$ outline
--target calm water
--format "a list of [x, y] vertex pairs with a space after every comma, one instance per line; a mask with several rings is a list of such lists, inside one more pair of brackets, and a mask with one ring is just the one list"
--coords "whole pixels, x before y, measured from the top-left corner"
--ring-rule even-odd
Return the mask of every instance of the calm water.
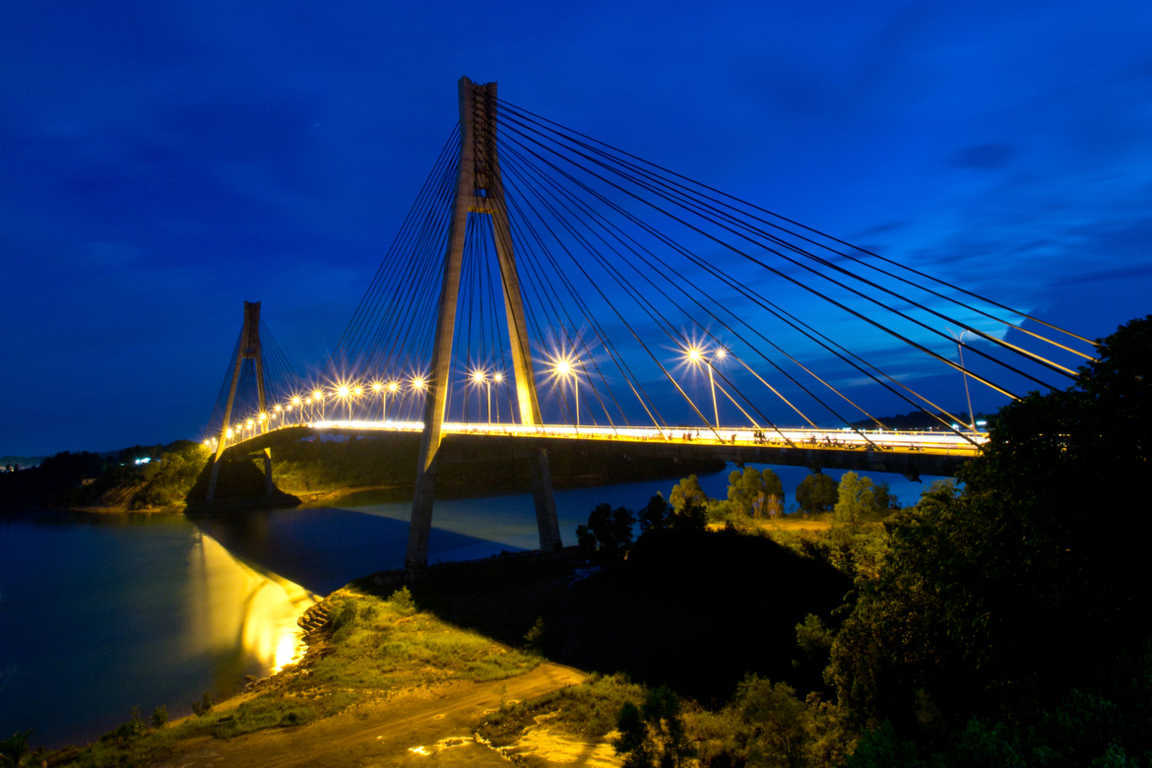
[[[242, 684], [245, 675], [266, 673], [291, 660], [300, 648], [296, 619], [315, 599], [357, 577], [379, 570], [402, 567], [407, 535], [407, 502], [356, 507], [271, 511], [236, 522], [210, 521], [196, 525], [182, 518], [132, 523], [123, 521], [50, 523], [0, 522], [0, 736], [31, 727], [34, 743], [54, 745], [93, 738], [125, 721], [136, 706], [146, 715], [163, 703], [173, 715], [188, 711], [203, 692], [227, 694]], [[535, 520], [529, 495], [437, 502], [429, 556], [434, 561], [465, 560], [538, 545]], [[564, 540], [573, 543], [576, 529], [599, 501], [639, 508], [656, 491], [667, 493], [674, 481], [656, 481], [559, 492], [555, 495]], [[913, 503], [934, 478], [916, 484], [901, 477], [870, 474], [888, 481], [904, 505]], [[726, 472], [700, 478], [706, 493], [723, 498], [728, 480]], [[807, 469], [778, 466], [789, 499]]]

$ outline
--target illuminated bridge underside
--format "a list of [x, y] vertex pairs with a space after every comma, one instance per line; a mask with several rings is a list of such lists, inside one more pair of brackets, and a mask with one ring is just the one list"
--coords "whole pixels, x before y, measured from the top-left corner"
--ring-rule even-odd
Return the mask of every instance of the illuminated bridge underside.
[[[982, 433], [971, 435], [972, 443], [959, 434], [924, 431], [857, 431], [826, 429], [782, 429], [778, 432], [758, 431], [742, 427], [721, 428], [669, 427], [662, 430], [652, 427], [614, 427], [555, 425], [484, 424], [444, 422], [443, 435], [449, 441], [510, 441], [547, 447], [552, 443], [571, 442], [628, 444], [636, 447], [638, 454], [689, 457], [703, 454], [728, 461], [891, 472], [909, 475], [953, 475], [962, 463], [976, 455], [987, 436]], [[382, 432], [422, 433], [422, 421], [325, 420], [303, 425], [317, 432], [377, 434]], [[234, 443], [228, 448], [242, 450], [247, 446], [256, 451], [265, 432]]]

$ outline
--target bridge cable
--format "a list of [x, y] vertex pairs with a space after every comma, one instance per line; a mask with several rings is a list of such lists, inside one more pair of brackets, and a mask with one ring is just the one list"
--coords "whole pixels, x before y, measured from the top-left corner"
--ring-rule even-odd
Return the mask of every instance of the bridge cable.
[[[787, 223], [917, 275], [921, 277], [985, 302], [1088, 344], [1096, 346], [1097, 342], [979, 294], [847, 241], [745, 200], [602, 141], [502, 99], [497, 99], [498, 107], [514, 111], [526, 120], [533, 119], [536, 123], [549, 125], [592, 142], [677, 178]], [[773, 225], [799, 238], [803, 236], [777, 225]], [[828, 250], [834, 250], [825, 245], [815, 243]], [[1020, 326], [999, 320], [1016, 328]], [[870, 268], [879, 269], [864, 262]]]

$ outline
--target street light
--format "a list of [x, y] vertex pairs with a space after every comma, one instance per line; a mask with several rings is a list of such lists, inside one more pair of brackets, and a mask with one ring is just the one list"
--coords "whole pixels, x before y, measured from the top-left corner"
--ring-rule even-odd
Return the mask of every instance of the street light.
[[490, 381], [485, 370], [481, 369], [475, 369], [470, 376], [472, 383], [477, 386], [481, 384], [485, 385], [487, 400], [487, 422], [490, 426], [492, 422]]
[[968, 381], [968, 377], [963, 358], [963, 339], [965, 334], [970, 332], [964, 329], [957, 338], [957, 344], [958, 354], [968, 409], [970, 417], [969, 427], [971, 431], [975, 431], [976, 426], [970, 394]]
[[323, 389], [317, 388], [312, 391], [312, 397], [314, 402], [319, 403], [320, 407], [320, 419], [324, 421], [325, 417], [324, 401], [325, 402]]
[[[364, 388], [358, 384], [354, 384], [352, 387], [352, 400], [358, 399], [362, 396], [364, 392]], [[351, 400], [349, 406], [349, 418], [351, 418]]]
[[[492, 377], [493, 382], [498, 385], [504, 382], [504, 374], [498, 370]], [[496, 419], [497, 423], [499, 423], [499, 404], [497, 408]]]
[[562, 356], [553, 363], [552, 374], [558, 378], [565, 381], [571, 379], [574, 383], [575, 405], [575, 426], [577, 432], [579, 430], [580, 422], [579, 395], [579, 377], [576, 371], [577, 362], [566, 356]]
[[[715, 427], [719, 429], [718, 407], [716, 395], [716, 389], [714, 377], [713, 363], [705, 355], [705, 350], [696, 344], [692, 344], [684, 351], [684, 356], [688, 363], [697, 368], [702, 364], [707, 365], [711, 396], [713, 406]], [[722, 360], [728, 355], [724, 349], [718, 347], [713, 356], [713, 360]]]
[[411, 389], [415, 392], [423, 392], [428, 388], [428, 383], [425, 377], [421, 375], [416, 375], [411, 378], [410, 383]]
[[334, 390], [337, 398], [344, 401], [347, 407], [347, 419], [351, 422], [351, 406], [352, 388], [346, 384], [340, 384]]

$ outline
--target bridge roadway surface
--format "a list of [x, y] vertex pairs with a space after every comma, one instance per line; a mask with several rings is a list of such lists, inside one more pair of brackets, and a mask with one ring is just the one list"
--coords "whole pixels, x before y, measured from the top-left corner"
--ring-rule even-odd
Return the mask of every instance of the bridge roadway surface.
[[[705, 427], [610, 427], [600, 426], [493, 424], [470, 422], [445, 422], [443, 428], [444, 442], [476, 444], [476, 441], [513, 440], [518, 444], [550, 445], [577, 442], [592, 446], [598, 443], [634, 445], [639, 455], [651, 456], [699, 457], [701, 453], [730, 462], [755, 463], [892, 472], [914, 477], [920, 474], [953, 476], [962, 463], [977, 455], [988, 434], [917, 431], [781, 428], [756, 430], [743, 427], [723, 427], [717, 430]], [[393, 433], [422, 433], [422, 421], [321, 420], [273, 427], [233, 442], [227, 449], [260, 448], [262, 436], [284, 429], [304, 427], [319, 432], [352, 434]]]

